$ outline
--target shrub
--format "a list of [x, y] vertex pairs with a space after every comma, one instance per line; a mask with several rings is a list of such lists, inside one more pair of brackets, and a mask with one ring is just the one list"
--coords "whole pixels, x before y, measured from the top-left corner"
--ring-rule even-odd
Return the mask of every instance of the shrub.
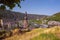
[[11, 32], [9, 30], [9, 32], [4, 30], [0, 30], [0, 39], [5, 39], [3, 38], [10, 37], [11, 36]]
[[0, 39], [3, 39], [5, 35], [6, 31], [4, 30], [0, 30]]
[[47, 34], [45, 33], [43, 33], [38, 36], [30, 40], [60, 40], [60, 39], [55, 36], [55, 35], [51, 33]]

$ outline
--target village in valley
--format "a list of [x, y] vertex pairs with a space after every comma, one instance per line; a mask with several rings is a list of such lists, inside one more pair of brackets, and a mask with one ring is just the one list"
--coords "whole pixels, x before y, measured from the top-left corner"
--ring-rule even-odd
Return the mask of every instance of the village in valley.
[[[8, 37], [18, 34], [22, 34], [20, 35], [27, 33], [25, 32], [29, 32], [35, 29], [43, 28], [41, 29], [47, 28], [51, 28], [55, 26], [60, 26], [60, 22], [58, 21], [50, 20], [48, 21], [47, 19], [52, 16], [44, 16], [41, 18], [39, 20], [37, 16], [37, 18], [33, 20], [34, 19], [29, 19], [28, 17], [28, 13], [27, 12], [23, 13], [26, 14], [22, 17], [24, 18], [20, 20], [18, 18], [13, 20], [11, 19], [1, 18], [0, 21], [0, 31], [5, 30], [3, 32], [7, 33], [8, 35], [5, 34], [1, 37], [0, 38], [3, 39], [7, 37]], [[8, 11], [7, 12], [8, 14]], [[8, 16], [8, 15], [7, 14], [7, 16]], [[36, 15], [35, 14], [35, 16], [36, 16]], [[3, 16], [2, 15], [2, 17], [3, 17]], [[5, 21], [5, 19], [6, 19], [6, 20]], [[4, 35], [5, 35], [5, 36], [4, 37]]]
[[[23, 29], [24, 28], [34, 29], [34, 28], [49, 28], [53, 26], [60, 26], [60, 22], [57, 21], [48, 21], [48, 20], [44, 19], [44, 17], [42, 17], [41, 19], [36, 18], [36, 19], [33, 20], [36, 20], [36, 21], [41, 21], [41, 23], [36, 23], [36, 22], [32, 21], [33, 19], [28, 19], [28, 13], [26, 11], [24, 17], [23, 17], [23, 20], [19, 20], [18, 18], [16, 20], [12, 20], [12, 19], [6, 19], [6, 20], [4, 20], [5, 18], [2, 18], [0, 19], [0, 25], [1, 27], [0, 27], [0, 30], [11, 30], [11, 29], [15, 29], [15, 28], [22, 28]], [[46, 18], [50, 16], [47, 16]], [[44, 19], [44, 20], [43, 20]], [[42, 20], [42, 21], [41, 20]], [[48, 21], [48, 22], [47, 21]]]
[[[59, 10], [60, 6], [59, 8], [60, 3], [59, 5], [60, 2], [57, 0], [58, 1], [54, 0], [56, 1], [49, 0], [51, 1], [48, 0], [44, 1], [40, 0], [36, 1], [38, 0], [33, 1], [31, 0], [24, 1], [26, 0], [0, 0], [0, 40], [60, 40], [60, 8]], [[22, 4], [22, 8], [21, 7]], [[21, 9], [19, 9], [20, 7]]]

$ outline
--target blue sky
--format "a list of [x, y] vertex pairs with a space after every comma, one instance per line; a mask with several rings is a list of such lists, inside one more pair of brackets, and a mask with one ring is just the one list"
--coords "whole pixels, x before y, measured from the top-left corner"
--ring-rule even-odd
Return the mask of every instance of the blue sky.
[[60, 12], [60, 0], [26, 0], [22, 2], [21, 3], [21, 8], [19, 8], [16, 6], [13, 10], [13, 11], [25, 13], [23, 12], [27, 11], [29, 13], [27, 14], [32, 14], [45, 15], [53, 15], [55, 13]]

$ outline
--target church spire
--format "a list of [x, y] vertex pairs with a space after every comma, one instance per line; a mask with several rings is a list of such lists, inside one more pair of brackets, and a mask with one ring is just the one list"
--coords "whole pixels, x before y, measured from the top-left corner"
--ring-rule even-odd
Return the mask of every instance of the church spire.
[[25, 12], [24, 20], [28, 20], [27, 16], [27, 12]]
[[24, 20], [23, 23], [23, 27], [26, 28], [28, 27], [28, 23], [27, 12], [25, 12]]

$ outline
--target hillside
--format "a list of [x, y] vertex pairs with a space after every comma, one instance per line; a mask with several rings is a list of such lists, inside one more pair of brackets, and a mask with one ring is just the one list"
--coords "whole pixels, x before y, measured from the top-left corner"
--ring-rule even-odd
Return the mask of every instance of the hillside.
[[60, 12], [57, 13], [47, 18], [45, 18], [49, 21], [59, 21], [60, 23]]
[[[15, 19], [22, 20], [25, 14], [24, 13], [16, 12], [8, 10], [0, 10], [0, 17], [8, 19]], [[32, 19], [38, 19], [36, 18], [40, 19], [46, 16], [47, 15], [38, 15], [32, 14], [28, 14], [28, 18], [29, 20]]]

